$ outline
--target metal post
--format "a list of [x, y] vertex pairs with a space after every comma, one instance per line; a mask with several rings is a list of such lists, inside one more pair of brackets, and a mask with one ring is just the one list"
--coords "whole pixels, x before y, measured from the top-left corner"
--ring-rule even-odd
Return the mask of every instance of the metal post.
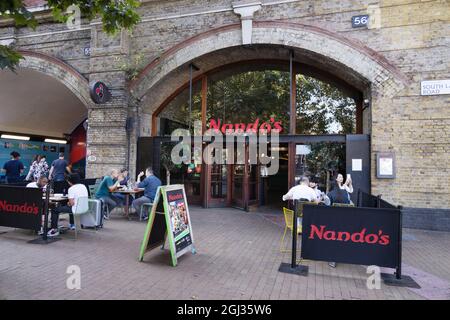
[[293, 268], [293, 270], [296, 266], [296, 258], [297, 238], [297, 215], [298, 205], [299, 205], [297, 200], [294, 200], [293, 220], [292, 239], [292, 255], [291, 268]]
[[43, 236], [43, 240], [46, 241], [47, 241], [48, 224], [49, 204], [50, 191], [53, 187], [53, 179], [52, 181], [51, 179], [46, 188], [45, 199], [44, 212], [45, 216], [44, 217]]
[[190, 70], [189, 71], [189, 121], [189, 132], [191, 129], [191, 122], [192, 104], [192, 95], [193, 85], [192, 81], [193, 71], [193, 66], [192, 62], [189, 66]]
[[398, 265], [396, 269], [396, 279], [400, 280], [401, 279], [402, 271], [402, 211], [403, 207], [402, 206], [398, 206], [398, 209], [400, 213], [399, 216], [399, 230], [398, 249]]

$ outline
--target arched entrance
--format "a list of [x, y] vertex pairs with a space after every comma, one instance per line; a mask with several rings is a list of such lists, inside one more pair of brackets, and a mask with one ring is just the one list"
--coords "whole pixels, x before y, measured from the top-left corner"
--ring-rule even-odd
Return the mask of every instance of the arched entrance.
[[[296, 147], [301, 144], [328, 142], [332, 141], [346, 143], [345, 152], [349, 159], [344, 166], [351, 171], [351, 160], [355, 158], [358, 164], [362, 161], [365, 172], [360, 183], [364, 190], [370, 192], [370, 148], [368, 136], [371, 132], [372, 110], [363, 104], [365, 100], [375, 108], [377, 103], [383, 103], [405, 86], [406, 80], [398, 70], [387, 62], [384, 58], [362, 44], [318, 28], [297, 24], [278, 22], [254, 22], [252, 45], [241, 46], [240, 25], [232, 25], [213, 30], [194, 37], [176, 46], [147, 66], [130, 86], [131, 95], [140, 100], [141, 125], [140, 132], [151, 132], [153, 136], [161, 136], [161, 130], [158, 116], [161, 111], [185, 92], [192, 74], [194, 84], [202, 95], [200, 108], [204, 129], [206, 128], [208, 79], [220, 70], [225, 74], [236, 68], [242, 72], [272, 65], [285, 70], [290, 68], [289, 56], [293, 54], [292, 73], [313, 77], [337, 88], [355, 101], [355, 132], [347, 132], [347, 135], [334, 135], [327, 133], [320, 135], [307, 135], [297, 130], [296, 119], [296, 101], [292, 99], [286, 112], [290, 114], [287, 136], [283, 138], [288, 150], [289, 173], [288, 186], [293, 185], [296, 179], [295, 166], [297, 159]], [[211, 182], [210, 178], [206, 177], [200, 192], [204, 205], [208, 206], [208, 188]], [[349, 138], [349, 133], [366, 134], [361, 140]], [[295, 90], [296, 84], [294, 79], [289, 91]], [[249, 201], [249, 190], [243, 197]], [[356, 144], [360, 147], [349, 148], [350, 144]], [[191, 63], [195, 65], [195, 69], [190, 68]], [[248, 205], [243, 204], [244, 209], [248, 209]]]
[[[84, 176], [85, 168], [86, 140], [86, 121], [90, 104], [87, 80], [75, 70], [60, 60], [41, 53], [22, 51], [24, 58], [20, 63], [16, 73], [5, 71], [0, 72], [0, 100], [2, 115], [0, 122], [0, 130], [2, 134], [1, 157], [0, 162], [7, 161], [10, 151], [17, 151], [21, 154], [25, 167], [29, 166], [34, 155], [45, 154], [49, 163], [58, 157], [58, 153], [63, 152], [74, 168]], [[15, 136], [26, 140], [17, 140]]]

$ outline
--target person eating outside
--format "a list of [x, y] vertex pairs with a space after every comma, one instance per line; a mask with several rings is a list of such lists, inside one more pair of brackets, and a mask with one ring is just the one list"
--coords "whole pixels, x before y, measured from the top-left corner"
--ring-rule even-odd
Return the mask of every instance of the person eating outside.
[[[68, 177], [67, 181], [69, 185], [68, 194], [68, 204], [65, 206], [61, 206], [56, 208], [52, 210], [51, 219], [51, 230], [48, 231], [47, 235], [50, 237], [54, 237], [59, 235], [58, 225], [59, 217], [60, 213], [69, 213], [69, 230], [75, 230], [75, 225], [73, 213], [80, 213], [84, 212], [88, 210], [88, 191], [85, 185], [79, 182], [81, 181], [79, 174], [75, 173], [71, 173]], [[79, 203], [78, 202], [80, 198], [84, 198], [86, 201]]]
[[308, 177], [303, 176], [300, 180], [299, 184], [293, 187], [289, 190], [287, 194], [283, 195], [282, 199], [283, 201], [290, 200], [300, 200], [300, 199], [312, 202], [318, 203], [320, 201], [319, 200], [315, 191], [315, 190], [310, 187], [309, 184], [310, 183]]
[[44, 192], [46, 189], [46, 187], [48, 183], [48, 180], [46, 176], [41, 176], [37, 181], [31, 182], [26, 185], [27, 188], [39, 188], [43, 190]]
[[[145, 172], [146, 178], [141, 182], [137, 183], [137, 188], [145, 188], [143, 196], [134, 200], [132, 203], [133, 208], [139, 213], [141, 209], [141, 206], [145, 203], [153, 203], [156, 193], [158, 187], [162, 185], [160, 179], [154, 176], [152, 168], [148, 167]], [[145, 173], [141, 171], [137, 177], [136, 181], [140, 181], [141, 178]], [[142, 218], [147, 219], [148, 217], [147, 215]]]
[[6, 182], [10, 184], [12, 183], [16, 183], [20, 181], [20, 177], [24, 170], [24, 166], [22, 162], [20, 160], [20, 155], [18, 152], [14, 151], [10, 153], [11, 157], [11, 160], [7, 161], [4, 165], [2, 171], [5, 172], [6, 178]]
[[349, 194], [345, 188], [342, 188], [338, 181], [337, 180], [332, 190], [328, 193], [328, 197], [330, 200], [330, 205], [332, 205], [336, 203], [339, 204], [350, 204], [351, 202], [349, 196]]
[[[120, 174], [117, 169], [111, 169], [109, 175], [105, 176], [101, 182], [95, 197], [100, 200], [107, 205], [109, 213], [116, 207], [120, 204], [120, 200], [115, 197], [112, 193], [117, 190], [117, 189], [124, 178]], [[109, 217], [103, 216], [107, 219]]]
[[[336, 178], [336, 181], [340, 188], [345, 190], [348, 194], [354, 193], [353, 192], [353, 190], [352, 181], [350, 175], [348, 174], [345, 182], [343, 182], [343, 176], [342, 174], [338, 174]], [[350, 195], [349, 195], [349, 199], [350, 199]]]

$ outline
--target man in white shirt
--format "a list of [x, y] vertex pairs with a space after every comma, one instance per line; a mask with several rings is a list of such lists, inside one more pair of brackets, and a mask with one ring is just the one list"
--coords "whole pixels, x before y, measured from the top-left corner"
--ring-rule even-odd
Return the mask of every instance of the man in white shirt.
[[59, 213], [69, 213], [70, 222], [69, 227], [71, 230], [75, 230], [75, 226], [73, 214], [76, 213], [82, 213], [88, 211], [88, 193], [87, 189], [85, 185], [80, 183], [80, 178], [77, 172], [69, 175], [68, 179], [68, 183], [70, 187], [68, 190], [68, 205], [59, 207], [52, 211], [51, 224], [51, 229], [48, 233], [48, 237], [53, 237], [59, 235], [58, 227]]
[[44, 176], [41, 176], [38, 180], [37, 182], [31, 182], [26, 185], [27, 188], [39, 188], [44, 190], [44, 192], [48, 183], [48, 179]]
[[283, 201], [290, 200], [298, 200], [303, 199], [311, 202], [315, 202], [318, 203], [318, 199], [315, 190], [310, 187], [309, 186], [309, 179], [306, 177], [302, 177], [299, 184], [298, 185], [293, 187], [282, 197]]

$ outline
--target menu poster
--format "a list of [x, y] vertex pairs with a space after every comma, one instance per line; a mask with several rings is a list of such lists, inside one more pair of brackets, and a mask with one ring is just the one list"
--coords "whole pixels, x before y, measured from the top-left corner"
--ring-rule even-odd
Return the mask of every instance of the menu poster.
[[192, 241], [189, 216], [187, 204], [184, 190], [184, 186], [177, 185], [179, 186], [169, 186], [170, 190], [164, 190], [166, 200], [168, 205], [167, 210], [169, 218], [169, 224], [173, 239], [176, 256], [178, 257], [185, 253], [188, 248], [192, 245]]
[[159, 187], [157, 191], [149, 217], [146, 229], [142, 243], [139, 257], [139, 261], [143, 261], [145, 253], [161, 245], [164, 245], [166, 238], [168, 242], [173, 266], [177, 266], [177, 258], [189, 251], [195, 254], [194, 242], [190, 220], [188, 205], [184, 188], [184, 185], [169, 185]]
[[386, 178], [391, 179], [395, 178], [395, 157], [393, 153], [378, 153], [377, 156], [377, 170], [376, 174], [377, 178]]
[[380, 175], [389, 176], [393, 174], [393, 159], [391, 158], [380, 158], [379, 162], [380, 164]]

